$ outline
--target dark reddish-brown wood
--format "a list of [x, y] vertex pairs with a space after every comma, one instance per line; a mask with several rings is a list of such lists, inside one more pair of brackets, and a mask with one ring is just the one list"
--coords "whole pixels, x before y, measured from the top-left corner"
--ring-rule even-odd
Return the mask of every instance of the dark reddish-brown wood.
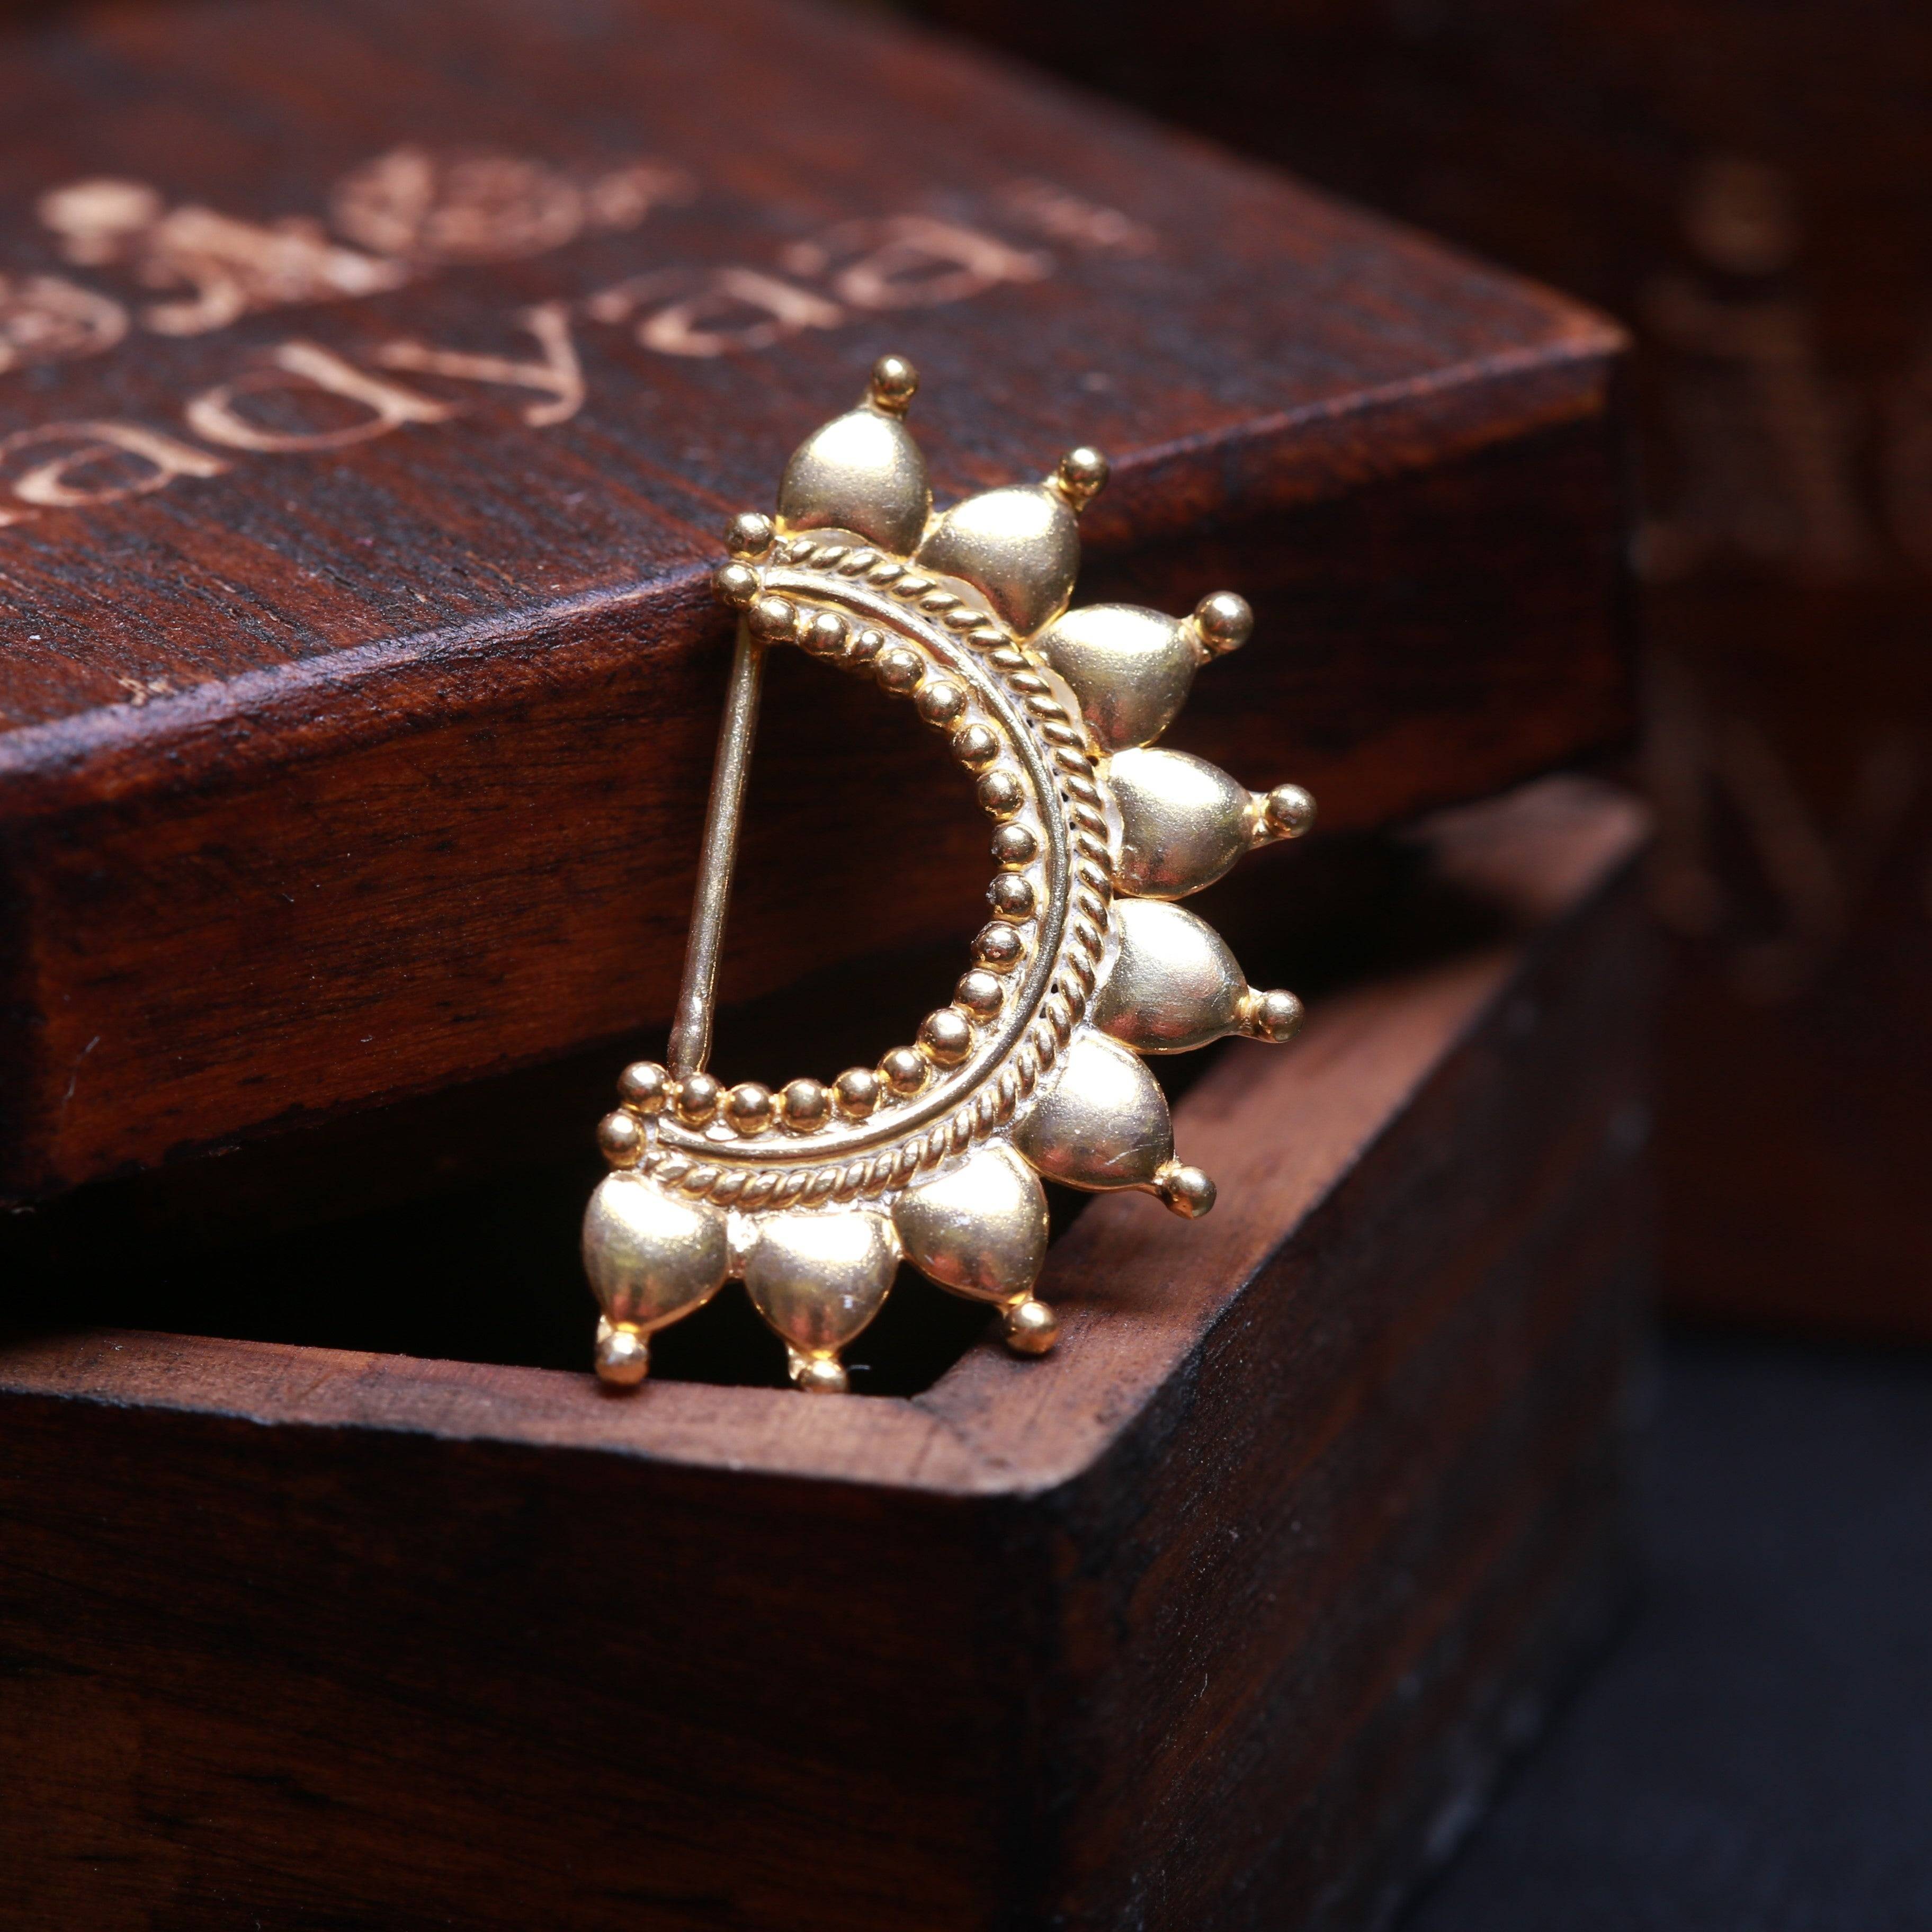
[[1228, 1050], [1180, 1105], [1184, 1144], [1221, 1179], [1216, 1214], [1184, 1226], [1141, 1198], [1096, 1201], [1054, 1247], [1047, 1282], [1067, 1322], [1059, 1353], [1028, 1364], [980, 1345], [919, 1394], [819, 1402], [770, 1388], [664, 1382], [614, 1400], [584, 1374], [132, 1330], [55, 1332], [0, 1346], [0, 1916], [24, 1932], [126, 1927], [684, 1928], [730, 1924], [798, 1932], [1143, 1925], [1150, 1932], [1341, 1924], [1384, 1910], [1475, 1802], [1502, 1750], [1603, 1626], [1621, 1576], [1621, 1455], [1647, 1252], [1645, 938], [1630, 876], [1641, 821], [1613, 796], [1556, 781], [1435, 824], [1432, 890], [1481, 910], [1492, 938], [1322, 1001], [1294, 1052]]
[[1627, 319], [1638, 343], [1634, 392], [1650, 504], [1639, 554], [1654, 660], [1652, 772], [1660, 817], [1659, 909], [1676, 932], [1677, 969], [1666, 1010], [1660, 1125], [1665, 1290], [1687, 1310], [1868, 1334], [1932, 1334], [1932, 206], [1917, 188], [1932, 85], [1932, 14], [1888, 0], [1480, 0], [1424, 8], [1325, 0], [1228, 0], [1183, 8], [1151, 0], [922, 0], [916, 7], [1540, 276]]
[[[1042, 468], [1078, 439], [1108, 448], [1117, 482], [1092, 515], [1086, 596], [1125, 592], [1181, 607], [1224, 581], [1250, 591], [1262, 616], [1256, 644], [1203, 679], [1182, 742], [1263, 780], [1310, 784], [1331, 826], [1364, 826], [1496, 788], [1616, 735], [1625, 715], [1616, 604], [1621, 501], [1607, 388], [1619, 338], [1595, 317], [1266, 175], [875, 21], [735, 0], [580, 0], [520, 8], [466, 0], [265, 4], [81, 10], [8, 38], [0, 64], [0, 1196], [16, 1202], [532, 1062], [664, 1020], [680, 951], [727, 634], [705, 584], [722, 514], [768, 502], [794, 442], [850, 400], [875, 354], [903, 348], [926, 374], [916, 412], [943, 499]], [[772, 707], [728, 990], [742, 998], [838, 958], [970, 930], [980, 862], [970, 808], [898, 718], [839, 681], [800, 675]], [[370, 225], [368, 170], [482, 147], [524, 170], [465, 229], [429, 228], [392, 197]], [[322, 250], [406, 284], [351, 298], [296, 301]], [[525, 384], [422, 369], [422, 350], [540, 364], [539, 310], [554, 361]], [[106, 176], [148, 193], [104, 238], [98, 195], [84, 222], [49, 192]], [[52, 280], [119, 343], [62, 357], [46, 318]], [[262, 225], [284, 220], [301, 271], [267, 286]], [[567, 408], [559, 332], [579, 359], [584, 394], [566, 420], [526, 419]], [[640, 220], [608, 199], [614, 178], [656, 200]], [[339, 392], [380, 376], [415, 404]], [[332, 188], [361, 179], [360, 216]]]

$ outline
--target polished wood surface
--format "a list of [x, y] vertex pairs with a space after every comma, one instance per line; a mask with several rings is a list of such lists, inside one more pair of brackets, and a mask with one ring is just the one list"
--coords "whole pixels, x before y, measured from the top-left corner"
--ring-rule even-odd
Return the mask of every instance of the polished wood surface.
[[[17, 1202], [514, 1067], [662, 1022], [672, 994], [728, 638], [705, 583], [723, 514], [769, 502], [789, 448], [851, 398], [881, 349], [904, 349], [926, 373], [915, 415], [942, 499], [1044, 469], [1077, 440], [1108, 448], [1116, 481], [1090, 516], [1087, 596], [1126, 592], [1183, 607], [1226, 582], [1253, 597], [1257, 641], [1202, 680], [1184, 740], [1258, 783], [1292, 777], [1317, 790], [1328, 826], [1364, 826], [1511, 782], [1616, 736], [1627, 718], [1618, 599], [1622, 501], [1610, 390], [1620, 338], [1595, 316], [1214, 153], [880, 22], [741, 0], [580, 0], [521, 8], [468, 0], [72, 10], [9, 34], [0, 70], [9, 152], [0, 220], [0, 1195]], [[982, 864], [970, 812], [901, 720], [839, 681], [801, 675], [771, 708], [726, 994], [745, 998], [840, 958], [970, 932]]]
[[985, 1342], [907, 1395], [817, 1400], [770, 1388], [665, 1381], [615, 1399], [581, 1373], [134, 1330], [48, 1331], [1, 1346], [0, 1915], [25, 1932], [129, 1926], [638, 1927], [931, 1932], [951, 1927], [1213, 1928], [1354, 1923], [1397, 1897], [1591, 1642], [1620, 1589], [1622, 1460], [1648, 1238], [1645, 1046], [1648, 950], [1631, 885], [1640, 817], [1615, 796], [1564, 781], [1436, 822], [1425, 894], [1477, 911], [1475, 946], [1408, 962], [1320, 1003], [1294, 1052], [1228, 1048], [1180, 1105], [1183, 1143], [1222, 1184], [1215, 1214], [1183, 1226], [1143, 1198], [1097, 1199], [1055, 1246], [1044, 1287], [1066, 1318], [1058, 1354], [1022, 1363]]

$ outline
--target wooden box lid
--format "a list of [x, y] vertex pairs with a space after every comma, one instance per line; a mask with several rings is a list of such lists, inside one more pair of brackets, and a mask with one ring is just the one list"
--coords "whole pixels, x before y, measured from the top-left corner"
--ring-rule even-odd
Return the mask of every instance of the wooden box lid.
[[[806, 431], [850, 401], [876, 354], [903, 350], [926, 373], [916, 418], [941, 499], [1041, 471], [1075, 441], [1106, 447], [1117, 480], [1089, 517], [1088, 595], [1185, 604], [1226, 580], [1257, 604], [1256, 641], [1202, 682], [1184, 743], [1259, 782], [1310, 784], [1331, 825], [1362, 825], [1501, 786], [1616, 733], [1625, 716], [1616, 610], [1621, 509], [1607, 399], [1619, 338], [1588, 313], [1206, 148], [879, 22], [743, 0], [356, 0], [87, 11], [7, 40], [0, 87], [9, 140], [0, 243], [0, 1196], [18, 1201], [512, 1066], [662, 1022], [674, 984], [728, 630], [706, 585], [725, 514], [769, 504], [783, 458]], [[858, 951], [915, 944], [970, 920], [958, 880], [979, 835], [884, 709], [801, 676], [761, 764], [770, 864], [752, 853], [728, 987], [751, 994]]]

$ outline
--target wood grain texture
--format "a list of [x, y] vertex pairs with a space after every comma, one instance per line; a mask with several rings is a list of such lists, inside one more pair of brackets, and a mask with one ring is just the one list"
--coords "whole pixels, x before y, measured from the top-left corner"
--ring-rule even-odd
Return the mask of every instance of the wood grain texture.
[[1659, 907], [1677, 942], [1660, 1120], [1666, 1292], [1697, 1315], [1878, 1338], [1932, 1336], [1932, 1220], [1922, 1201], [1932, 1151], [1932, 204], [1912, 190], [1932, 63], [1932, 15], [1883, 0], [1804, 0], [1768, 11], [1745, 0], [1486, 0], [1429, 11], [1322, 0], [1226, 0], [1186, 10], [1144, 0], [915, 0], [910, 7], [1545, 279], [1624, 319], [1636, 343], [1630, 390], [1645, 480], [1643, 626], [1654, 650], [1651, 777], [1660, 814]]
[[1508, 940], [1324, 1002], [1295, 1054], [1228, 1053], [1182, 1103], [1181, 1133], [1223, 1179], [1222, 1208], [1185, 1230], [1131, 1199], [1100, 1200], [1054, 1248], [1047, 1286], [1068, 1320], [1061, 1352], [1037, 1364], [977, 1348], [922, 1396], [812, 1402], [779, 1391], [664, 1383], [612, 1400], [586, 1376], [119, 1330], [14, 1340], [0, 1351], [1, 1908], [22, 1928], [343, 1924], [606, 1927], [1211, 1928], [1352, 1923], [1399, 1893], [1448, 1809], [1464, 1811], [1615, 1596], [1628, 1379], [1648, 1245], [1643, 1141], [1646, 945], [1630, 884], [1641, 820], [1603, 793], [1552, 784], [1442, 828], [1440, 865], [1510, 915]]
[[[210, 4], [76, 13], [8, 39], [0, 100], [11, 134], [0, 207], [0, 273], [59, 279], [118, 306], [129, 333], [112, 348], [0, 370], [0, 1193], [16, 1202], [538, 1060], [662, 1021], [676, 973], [726, 637], [704, 583], [722, 514], [769, 501], [785, 453], [853, 394], [881, 348], [904, 348], [926, 374], [916, 416], [942, 500], [1042, 470], [1075, 440], [1106, 446], [1117, 480], [1091, 516], [1087, 596], [1126, 592], [1181, 607], [1226, 580], [1253, 595], [1258, 641], [1204, 680], [1184, 742], [1259, 783], [1291, 776], [1318, 788], [1327, 825], [1364, 826], [1514, 782], [1616, 735], [1627, 718], [1618, 593], [1622, 508], [1611, 393], [1620, 338], [1595, 316], [1204, 148], [879, 22], [740, 0]], [[74, 263], [37, 210], [48, 190], [106, 176], [249, 226], [329, 217], [332, 185], [382, 156], [481, 148], [582, 182], [646, 159], [682, 184], [638, 221], [508, 259], [410, 264], [402, 286], [352, 299], [268, 302], [202, 333], [166, 334], [146, 320], [187, 287], [162, 225], [106, 263]], [[978, 880], [970, 812], [882, 705], [805, 677], [770, 715], [761, 814], [783, 857], [748, 887], [728, 975], [740, 998], [850, 955], [969, 931]], [[64, 508], [31, 478], [86, 442], [54, 426], [108, 421], [164, 435], [230, 467]], [[285, 440], [383, 426], [378, 406], [318, 390], [272, 361], [295, 340], [455, 412], [336, 448], [237, 449], [200, 433], [210, 395]], [[532, 428], [543, 391], [384, 366], [397, 340], [474, 357], [536, 358], [526, 315], [551, 304], [574, 348], [584, 394], [568, 419]], [[848, 255], [911, 220], [971, 232], [1006, 268], [878, 287], [851, 282]], [[664, 353], [636, 332], [698, 290], [727, 352]], [[56, 492], [106, 496], [154, 481], [155, 461], [112, 451], [58, 471]], [[746, 273], [818, 304], [809, 327], [716, 292]]]

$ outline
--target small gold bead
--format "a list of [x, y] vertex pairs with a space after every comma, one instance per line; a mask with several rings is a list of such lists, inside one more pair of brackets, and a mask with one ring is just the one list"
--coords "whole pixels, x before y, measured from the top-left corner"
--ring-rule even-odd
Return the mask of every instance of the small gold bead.
[[923, 684], [916, 698], [916, 708], [922, 721], [934, 728], [944, 728], [953, 724], [964, 710], [968, 695], [958, 685], [943, 678]]
[[979, 1020], [987, 1020], [997, 1014], [1004, 1000], [1004, 988], [998, 978], [987, 970], [975, 969], [963, 975], [957, 984], [955, 997], [958, 1004]]
[[649, 1336], [632, 1328], [616, 1326], [601, 1318], [598, 1328], [594, 1357], [596, 1374], [607, 1384], [618, 1388], [634, 1388], [647, 1377], [649, 1365]]
[[776, 536], [772, 518], [758, 512], [741, 512], [733, 518], [726, 527], [725, 541], [728, 549], [736, 557], [760, 557], [770, 550]]
[[1077, 514], [1105, 488], [1110, 474], [1110, 465], [1103, 454], [1090, 446], [1082, 446], [1067, 452], [1059, 462], [1054, 481], [1060, 494]]
[[907, 647], [894, 646], [878, 652], [873, 667], [878, 684], [892, 694], [904, 695], [916, 689], [924, 676], [925, 666], [919, 653]]
[[972, 1028], [965, 1016], [951, 1006], [929, 1013], [919, 1029], [917, 1038], [921, 1051], [937, 1066], [951, 1067], [963, 1063], [972, 1048]]
[[1241, 647], [1251, 636], [1254, 623], [1252, 610], [1245, 599], [1232, 592], [1218, 592], [1202, 598], [1193, 613], [1193, 622], [1204, 646], [1210, 656], [1220, 656]]
[[790, 1082], [782, 1090], [778, 1102], [784, 1124], [792, 1131], [807, 1133], [822, 1126], [830, 1117], [832, 1102], [827, 1089], [816, 1079], [801, 1078]]
[[977, 801], [982, 809], [996, 818], [1008, 818], [1019, 810], [1024, 802], [1024, 789], [1017, 774], [1008, 770], [996, 769], [982, 776], [976, 787]]
[[1037, 841], [1034, 833], [1024, 826], [1011, 824], [1002, 826], [994, 832], [992, 842], [992, 855], [1000, 866], [1014, 869], [1030, 863], [1037, 854]]
[[802, 625], [800, 636], [801, 647], [809, 654], [819, 658], [832, 658], [841, 655], [846, 646], [850, 627], [846, 618], [835, 612], [823, 610], [812, 614]]
[[1004, 1323], [1005, 1338], [1009, 1346], [1017, 1352], [1033, 1356], [1043, 1355], [1052, 1349], [1059, 1336], [1059, 1318], [1047, 1304], [1030, 1298], [1018, 1303], [1006, 1311]]
[[884, 634], [874, 628], [860, 630], [852, 639], [844, 661], [852, 670], [862, 672], [872, 668], [886, 641]]
[[904, 416], [920, 385], [918, 374], [914, 365], [904, 357], [890, 354], [880, 357], [873, 367], [868, 386], [868, 398], [874, 406], [890, 415]]
[[928, 1063], [922, 1054], [914, 1048], [899, 1047], [890, 1050], [883, 1057], [879, 1070], [886, 1085], [894, 1094], [904, 1098], [916, 1095], [926, 1084], [929, 1072]]
[[715, 1116], [722, 1090], [719, 1082], [712, 1076], [698, 1072], [688, 1076], [677, 1083], [674, 1104], [678, 1118], [687, 1125], [696, 1126], [706, 1124]]
[[992, 763], [1000, 754], [1000, 742], [995, 734], [983, 724], [968, 724], [955, 734], [950, 742], [953, 755], [969, 770], [978, 771]]
[[743, 562], [732, 562], [722, 566], [712, 574], [713, 591], [720, 602], [733, 608], [742, 610], [751, 605], [758, 596], [761, 580], [757, 572]]
[[1171, 1160], [1159, 1170], [1154, 1178], [1160, 1199], [1178, 1216], [1190, 1220], [1200, 1218], [1212, 1210], [1216, 1198], [1216, 1189], [1212, 1179], [1199, 1168]]
[[1286, 784], [1275, 788], [1267, 794], [1263, 813], [1268, 827], [1279, 837], [1292, 838], [1302, 836], [1315, 824], [1317, 805], [1311, 794], [1299, 786]]
[[1011, 920], [1030, 918], [1034, 909], [1035, 894], [1030, 880], [1014, 874], [1004, 874], [995, 878], [988, 888], [987, 897], [994, 910]]
[[1240, 1015], [1241, 1030], [1250, 1036], [1271, 1043], [1284, 1043], [1299, 1032], [1306, 1016], [1302, 1003], [1293, 993], [1283, 990], [1249, 992], [1242, 1000]]
[[598, 1143], [606, 1160], [615, 1167], [634, 1166], [641, 1154], [646, 1140], [645, 1131], [637, 1116], [622, 1108], [606, 1114], [598, 1124]]
[[840, 1075], [834, 1084], [835, 1103], [839, 1113], [848, 1118], [861, 1119], [869, 1116], [876, 1108], [880, 1099], [881, 1082], [878, 1075], [871, 1069], [851, 1068]]
[[753, 635], [767, 644], [784, 641], [794, 635], [799, 614], [793, 604], [783, 598], [769, 595], [759, 596], [748, 609], [748, 622]]
[[1008, 973], [1022, 959], [1025, 951], [1024, 941], [1016, 926], [998, 920], [984, 927], [973, 941], [972, 954], [980, 965], [996, 973]]
[[658, 1063], [641, 1060], [628, 1064], [620, 1073], [617, 1084], [620, 1100], [622, 1105], [639, 1114], [648, 1116], [661, 1113], [670, 1096], [670, 1084], [666, 1070]]
[[724, 1097], [724, 1108], [727, 1124], [741, 1134], [755, 1135], [771, 1126], [776, 1117], [776, 1102], [770, 1089], [757, 1082], [746, 1082], [734, 1086]]
[[790, 1361], [790, 1376], [796, 1388], [808, 1394], [844, 1394], [849, 1390], [848, 1373], [835, 1357], [806, 1356], [794, 1352]]

